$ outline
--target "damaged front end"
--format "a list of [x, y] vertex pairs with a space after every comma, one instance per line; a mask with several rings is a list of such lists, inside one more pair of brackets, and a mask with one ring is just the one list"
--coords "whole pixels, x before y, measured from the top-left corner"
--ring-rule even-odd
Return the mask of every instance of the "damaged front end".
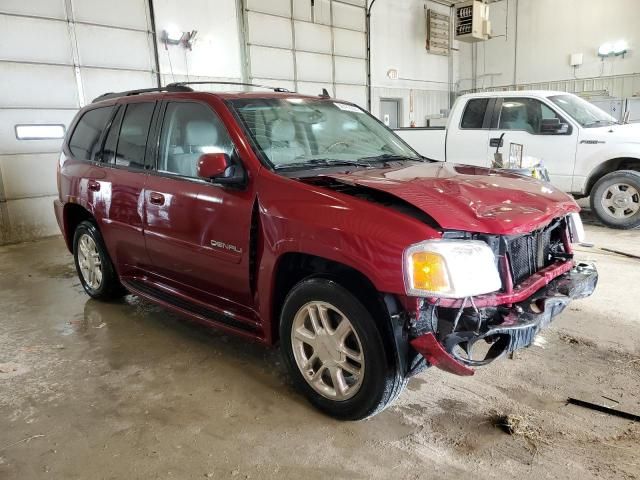
[[412, 376], [431, 365], [458, 375], [473, 375], [473, 367], [483, 366], [511, 352], [531, 345], [539, 331], [549, 325], [552, 319], [563, 311], [572, 300], [586, 297], [592, 294], [597, 284], [598, 274], [594, 264], [574, 262], [569, 238], [571, 234], [568, 222], [561, 220], [538, 232], [515, 238], [496, 237], [483, 239], [494, 250], [502, 285], [500, 290], [492, 293], [454, 298], [439, 296], [417, 298], [407, 323], [406, 339], [411, 347], [407, 350], [406, 376]]
[[563, 311], [572, 300], [586, 297], [592, 294], [597, 283], [598, 273], [592, 264], [580, 263], [567, 272], [557, 277], [527, 299], [513, 304], [468, 308], [462, 301], [459, 307], [440, 307], [437, 300], [421, 299], [415, 321], [410, 327], [409, 336], [411, 345], [415, 351], [414, 356], [408, 363], [412, 366], [407, 376], [412, 375], [431, 365], [458, 375], [473, 375], [473, 367], [486, 365], [508, 353], [530, 345], [539, 331], [549, 325], [552, 319]]

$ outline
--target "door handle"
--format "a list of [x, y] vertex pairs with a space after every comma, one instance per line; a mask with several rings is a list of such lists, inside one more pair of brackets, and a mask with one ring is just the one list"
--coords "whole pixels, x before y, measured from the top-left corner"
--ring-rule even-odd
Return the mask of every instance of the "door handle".
[[164, 205], [165, 199], [164, 195], [160, 193], [156, 192], [150, 192], [149, 198], [149, 202], [152, 204], [162, 206], [160, 205]]
[[497, 148], [502, 147], [504, 142], [503, 140], [503, 136], [499, 137], [493, 138], [491, 138], [489, 144], [489, 146], [493, 148]]
[[100, 183], [94, 180], [89, 180], [88, 183], [88, 190], [92, 191], [97, 192], [100, 190]]

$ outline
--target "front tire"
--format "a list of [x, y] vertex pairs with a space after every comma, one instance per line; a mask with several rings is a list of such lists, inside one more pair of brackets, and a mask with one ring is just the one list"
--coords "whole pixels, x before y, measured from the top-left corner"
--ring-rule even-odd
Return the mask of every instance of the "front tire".
[[93, 298], [101, 300], [111, 300], [122, 296], [127, 293], [119, 280], [99, 230], [92, 221], [84, 221], [79, 224], [74, 233], [73, 250], [74, 260], [78, 276], [86, 293]]
[[333, 417], [342, 420], [360, 420], [380, 412], [398, 396], [406, 384], [406, 380], [397, 372], [393, 361], [389, 361], [380, 331], [371, 313], [355, 296], [338, 284], [327, 279], [313, 278], [298, 283], [287, 296], [282, 311], [280, 325], [280, 338], [283, 357], [295, 385], [316, 408]]
[[640, 173], [629, 170], [622, 170], [607, 174], [597, 181], [592, 190], [590, 198], [591, 209], [602, 223], [611, 228], [624, 229], [630, 229], [640, 226]]

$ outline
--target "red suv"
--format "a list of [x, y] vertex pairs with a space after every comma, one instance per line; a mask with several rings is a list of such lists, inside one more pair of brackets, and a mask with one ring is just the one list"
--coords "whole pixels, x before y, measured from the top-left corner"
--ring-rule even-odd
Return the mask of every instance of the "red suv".
[[573, 262], [572, 245], [583, 236], [577, 205], [570, 197], [546, 183], [511, 173], [424, 159], [375, 118], [353, 104], [324, 96], [304, 96], [278, 89], [272, 92], [201, 93], [182, 83], [165, 87], [103, 95], [79, 112], [68, 131], [59, 164], [56, 215], [85, 291], [93, 298], [112, 299], [128, 291], [198, 321], [268, 345], [279, 343], [294, 382], [316, 407], [339, 419], [361, 419], [379, 412], [399, 395], [409, 378], [431, 365], [459, 375], [472, 375], [474, 368], [532, 343], [535, 335], [572, 300], [592, 294], [598, 278], [594, 266]]

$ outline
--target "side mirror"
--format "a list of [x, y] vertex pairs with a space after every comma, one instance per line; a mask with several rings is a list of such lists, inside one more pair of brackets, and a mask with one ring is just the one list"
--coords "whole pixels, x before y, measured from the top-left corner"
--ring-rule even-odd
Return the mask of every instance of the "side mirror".
[[244, 171], [240, 165], [234, 164], [228, 154], [222, 153], [208, 153], [200, 156], [198, 161], [197, 172], [199, 177], [205, 179], [210, 180], [216, 183], [224, 185], [244, 185], [245, 181], [245, 176]]
[[569, 132], [569, 125], [561, 122], [559, 118], [554, 118], [550, 119], [542, 119], [541, 124], [541, 133], [548, 134], [563, 134]]

